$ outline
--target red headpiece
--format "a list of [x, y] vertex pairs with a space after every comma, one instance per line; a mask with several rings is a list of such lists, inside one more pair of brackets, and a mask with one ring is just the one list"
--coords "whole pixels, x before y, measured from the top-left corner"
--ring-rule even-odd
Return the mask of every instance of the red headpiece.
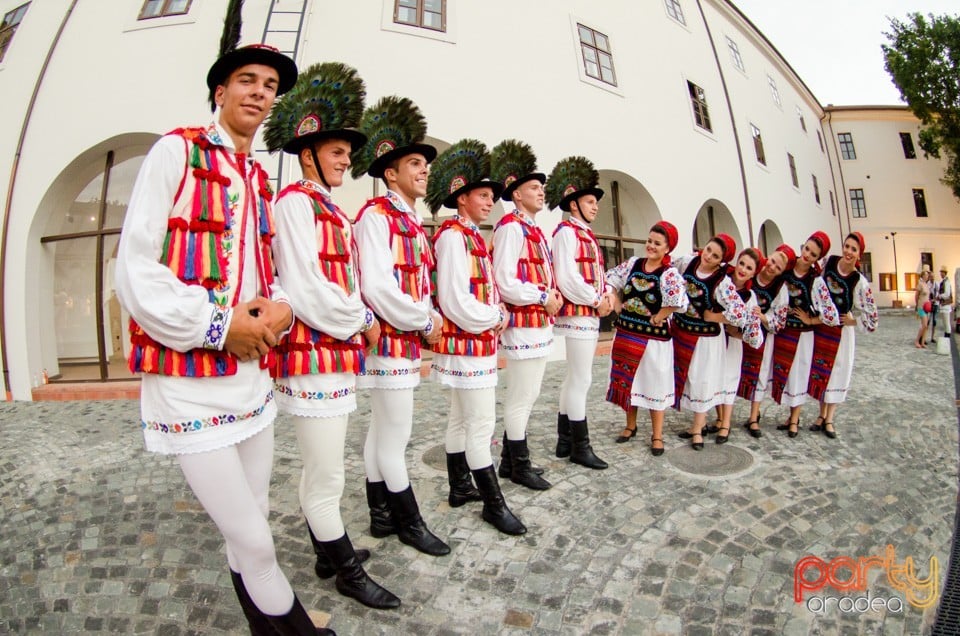
[[655, 224], [651, 230], [659, 229], [667, 237], [668, 251], [672, 251], [677, 245], [679, 236], [677, 228], [669, 222], [665, 221], [660, 221]]
[[787, 264], [784, 270], [790, 270], [794, 268], [796, 264], [797, 258], [796, 254], [793, 248], [784, 243], [777, 247], [774, 251], [783, 253], [787, 258]]
[[719, 242], [723, 247], [723, 254], [722, 258], [724, 262], [729, 262], [733, 260], [736, 255], [736, 242], [732, 237], [724, 233], [719, 233], [710, 240]]
[[831, 242], [829, 237], [824, 231], [815, 231], [807, 240], [813, 240], [821, 246], [822, 250], [820, 256], [823, 257], [830, 251]]
[[860, 232], [854, 231], [849, 234], [854, 236], [859, 243], [860, 253], [863, 254], [865, 250], [865, 240], [863, 236]]

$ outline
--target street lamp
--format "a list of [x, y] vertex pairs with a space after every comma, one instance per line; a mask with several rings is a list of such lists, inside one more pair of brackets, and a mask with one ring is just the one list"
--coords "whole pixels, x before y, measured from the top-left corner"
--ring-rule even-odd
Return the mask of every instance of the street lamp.
[[892, 239], [894, 260], [895, 278], [894, 282], [895, 292], [895, 299], [894, 306], [898, 306], [899, 302], [899, 279], [897, 261], [895, 236], [898, 233], [892, 230], [889, 235], [885, 235], [884, 239]]

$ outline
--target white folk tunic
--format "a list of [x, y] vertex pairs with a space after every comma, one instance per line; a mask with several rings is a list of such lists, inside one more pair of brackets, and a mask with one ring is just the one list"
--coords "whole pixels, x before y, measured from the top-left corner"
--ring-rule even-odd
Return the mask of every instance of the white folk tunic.
[[[502, 300], [512, 305], [520, 306], [540, 304], [543, 291], [536, 284], [522, 281], [517, 277], [517, 263], [525, 249], [526, 240], [523, 235], [523, 230], [515, 223], [507, 223], [495, 230], [493, 238], [493, 260], [494, 276]], [[553, 326], [547, 325], [541, 328], [521, 327], [511, 327], [506, 329], [501, 336], [499, 348], [501, 354], [508, 359], [526, 359], [546, 357], [551, 352], [553, 341]], [[542, 247], [548, 259], [545, 270], [549, 278], [546, 284], [548, 288], [552, 286], [553, 273], [549, 263], [550, 248], [545, 238]], [[536, 226], [535, 220], [517, 210], [513, 212], [522, 222], [532, 226]]]
[[[203, 286], [185, 284], [160, 260], [170, 211], [187, 165], [186, 146], [182, 137], [170, 135], [160, 139], [147, 154], [133, 188], [119, 243], [116, 283], [118, 297], [130, 314], [153, 339], [177, 351], [186, 351], [203, 346], [214, 308]], [[271, 381], [267, 369], [261, 369], [259, 360], [239, 362], [236, 375], [217, 377], [177, 377], [148, 373], [141, 376], [141, 424], [147, 451], [166, 454], [180, 454], [205, 452], [234, 445], [260, 432], [272, 423], [276, 414]], [[238, 302], [246, 302], [266, 293], [274, 301], [285, 301], [285, 296], [277, 283], [269, 290], [260, 289], [256, 255], [257, 231], [252, 204], [241, 195], [233, 210], [234, 227], [240, 228], [242, 215], [247, 214], [243, 284], [238, 293]], [[218, 125], [209, 130], [210, 141], [233, 151], [232, 140]], [[229, 329], [229, 316], [223, 332]]]
[[[561, 227], [553, 237], [552, 246], [554, 273], [557, 286], [566, 299], [575, 304], [598, 307], [601, 301], [601, 293], [583, 278], [576, 263], [579, 245], [576, 233], [571, 228]], [[600, 321], [597, 316], [566, 316], [557, 318], [554, 328], [555, 335], [578, 339], [599, 339]], [[590, 229], [588, 225], [576, 218], [570, 217], [572, 223]], [[601, 252], [597, 249], [598, 270], [604, 272], [599, 260]]]
[[855, 307], [859, 310], [857, 317], [857, 325], [844, 326], [841, 331], [841, 338], [829, 381], [823, 396], [823, 403], [844, 403], [850, 385], [854, 363], [856, 333], [858, 329], [865, 332], [874, 332], [878, 325], [878, 313], [871, 286], [865, 276], [861, 274], [853, 295]]

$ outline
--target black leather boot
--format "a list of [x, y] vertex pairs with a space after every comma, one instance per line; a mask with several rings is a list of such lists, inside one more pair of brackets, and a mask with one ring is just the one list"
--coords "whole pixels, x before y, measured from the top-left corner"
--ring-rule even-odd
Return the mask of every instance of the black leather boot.
[[473, 475], [483, 499], [482, 518], [502, 532], [511, 535], [523, 535], [528, 531], [523, 523], [510, 511], [506, 504], [500, 488], [499, 481], [492, 465], [485, 468], [472, 471]]
[[389, 507], [387, 497], [388, 490], [384, 481], [373, 482], [366, 480], [366, 496], [371, 518], [370, 532], [373, 537], [382, 538], [396, 533], [396, 526]]
[[572, 450], [570, 456], [570, 461], [593, 469], [606, 469], [609, 465], [595, 455], [590, 444], [587, 419], [576, 421], [570, 419], [569, 423], [572, 439]]
[[387, 490], [387, 497], [391, 511], [397, 527], [397, 533], [401, 542], [411, 546], [424, 553], [434, 556], [442, 556], [450, 553], [450, 547], [431, 532], [426, 526], [419, 512], [419, 508], [411, 484], [404, 491], [397, 493]]
[[557, 436], [556, 456], [559, 458], [565, 458], [570, 456], [571, 452], [571, 441], [570, 422], [567, 415], [558, 413], [557, 422]]
[[[497, 471], [500, 478], [510, 478], [512, 474], [512, 460], [506, 432], [504, 432], [502, 439], [501, 461]], [[540, 476], [544, 473], [544, 469], [539, 466], [531, 464], [531, 471]]]
[[287, 614], [277, 616], [265, 615], [277, 635], [284, 636], [337, 636], [333, 630], [315, 626], [297, 597], [295, 595], [293, 607]]
[[250, 630], [251, 636], [275, 636], [275, 632], [267, 616], [260, 611], [253, 602], [248, 593], [243, 583], [241, 575], [231, 569], [231, 579], [242, 610], [247, 620]]
[[342, 595], [352, 598], [369, 607], [377, 609], [393, 609], [399, 607], [401, 602], [399, 598], [369, 578], [362, 566], [355, 550], [346, 532], [342, 537], [333, 541], [320, 543], [321, 547], [325, 552], [329, 561], [336, 568], [336, 577], [335, 584], [336, 588]]
[[512, 461], [512, 472], [510, 477], [511, 481], [520, 485], [536, 490], [545, 490], [550, 488], [551, 484], [532, 470], [526, 438], [519, 440], [508, 440]]
[[[335, 566], [330, 560], [320, 541], [318, 540], [307, 522], [307, 526], [314, 552], [316, 556], [315, 571], [316, 575], [323, 580], [333, 576], [338, 572]], [[365, 549], [356, 550], [357, 559], [361, 563], [366, 562], [371, 556], [370, 551]]]
[[449, 489], [448, 502], [451, 507], [460, 507], [471, 501], [481, 501], [480, 492], [475, 488], [471, 479], [469, 468], [467, 464], [465, 452], [446, 454]]

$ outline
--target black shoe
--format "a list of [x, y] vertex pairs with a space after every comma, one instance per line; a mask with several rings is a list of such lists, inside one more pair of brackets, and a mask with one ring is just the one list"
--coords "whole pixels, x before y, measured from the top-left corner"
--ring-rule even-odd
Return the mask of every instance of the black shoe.
[[662, 438], [655, 438], [651, 437], [651, 445], [650, 449], [653, 456], [660, 456], [664, 454], [665, 448], [662, 446], [658, 448], [653, 447], [653, 443], [658, 442], [664, 443], [663, 442]]
[[[498, 469], [498, 476], [505, 479], [511, 478], [512, 472], [512, 459], [506, 433], [505, 431], [502, 436], [501, 459]], [[541, 475], [545, 472], [542, 467], [531, 464], [530, 470], [537, 475]]]
[[679, 433], [678, 432], [677, 436], [682, 439], [691, 439], [695, 434], [691, 433], [687, 431], [683, 431]]
[[372, 482], [366, 480], [366, 494], [370, 517], [370, 534], [377, 538], [383, 538], [398, 532], [388, 502], [387, 495], [388, 491], [384, 481]]
[[[307, 522], [308, 531], [316, 558], [316, 562], [314, 567], [316, 575], [323, 580], [334, 576], [337, 572], [335, 565], [331, 562], [323, 545], [316, 537]], [[356, 550], [356, 557], [360, 563], [366, 562], [370, 558], [371, 554], [369, 550], [364, 549]]]
[[569, 421], [572, 440], [572, 448], [570, 456], [570, 461], [577, 464], [585, 466], [589, 468], [600, 470], [609, 467], [607, 463], [596, 456], [590, 444], [587, 419], [577, 421], [571, 420]]
[[615, 440], [616, 443], [624, 443], [629, 441], [636, 436], [637, 432], [637, 427], [631, 428], [625, 426], [624, 430]]
[[837, 436], [835, 429], [832, 422], [828, 422], [824, 421], [822, 431], [827, 437], [834, 440]]
[[469, 468], [467, 464], [465, 452], [446, 453], [448, 478], [450, 489], [448, 496], [448, 502], [451, 507], [460, 507], [471, 501], [481, 501], [480, 492], [475, 488], [471, 479]]
[[340, 594], [352, 598], [369, 607], [377, 609], [393, 609], [399, 607], [401, 603], [399, 598], [372, 580], [364, 570], [349, 538], [346, 534], [333, 541], [319, 543], [336, 570], [335, 586]]
[[[755, 438], [759, 438], [763, 435], [761, 430], [759, 427], [759, 420], [755, 420], [745, 423], [744, 425], [747, 429], [748, 433]], [[756, 428], [752, 427], [756, 424]]]
[[571, 444], [571, 431], [569, 419], [567, 415], [558, 413], [557, 428], [557, 434], [556, 457], [561, 458], [565, 458], [570, 456], [572, 447]]
[[[708, 424], [703, 427], [702, 432], [704, 434], [714, 434], [718, 432], [721, 428], [718, 424]], [[722, 424], [722, 420], [718, 419], [715, 421]]]
[[507, 446], [509, 446], [512, 463], [512, 471], [510, 477], [510, 481], [534, 490], [546, 490], [552, 487], [550, 483], [532, 470], [527, 442], [526, 438], [519, 440], [507, 440]]
[[703, 435], [698, 433], [698, 434], [691, 434], [691, 440], [698, 438], [701, 440], [699, 442], [691, 441], [691, 446], [694, 451], [699, 451], [703, 450], [704, 446], [703, 439]]
[[791, 422], [788, 424], [787, 433], [788, 437], [793, 438], [798, 437], [799, 424], [799, 420], [796, 422]]
[[419, 508], [411, 484], [403, 492], [395, 493], [388, 490], [387, 497], [391, 511], [396, 523], [398, 536], [401, 542], [411, 546], [426, 554], [434, 556], [442, 556], [450, 553], [450, 547], [430, 531], [426, 526], [419, 512]]
[[496, 473], [492, 465], [485, 468], [471, 471], [484, 502], [482, 513], [483, 520], [489, 523], [505, 534], [514, 535], [523, 535], [528, 531], [524, 525], [509, 509], [506, 504], [501, 491]]
[[822, 430], [822, 425], [824, 421], [823, 416], [818, 416], [814, 423], [809, 426], [810, 431], [818, 432]]
[[[725, 444], [729, 440], [730, 426], [722, 426], [718, 428], [718, 433], [715, 439], [715, 444]], [[726, 433], [722, 435], [720, 433], [726, 430]]]
[[320, 628], [315, 626], [297, 597], [295, 595], [293, 605], [288, 613], [278, 616], [265, 615], [273, 629], [275, 634], [282, 636], [337, 636], [333, 630], [326, 628]]
[[251, 635], [254, 636], [272, 636], [276, 633], [267, 616], [256, 607], [249, 595], [243, 583], [241, 575], [232, 570], [230, 572], [233, 585], [243, 612], [247, 620]]

